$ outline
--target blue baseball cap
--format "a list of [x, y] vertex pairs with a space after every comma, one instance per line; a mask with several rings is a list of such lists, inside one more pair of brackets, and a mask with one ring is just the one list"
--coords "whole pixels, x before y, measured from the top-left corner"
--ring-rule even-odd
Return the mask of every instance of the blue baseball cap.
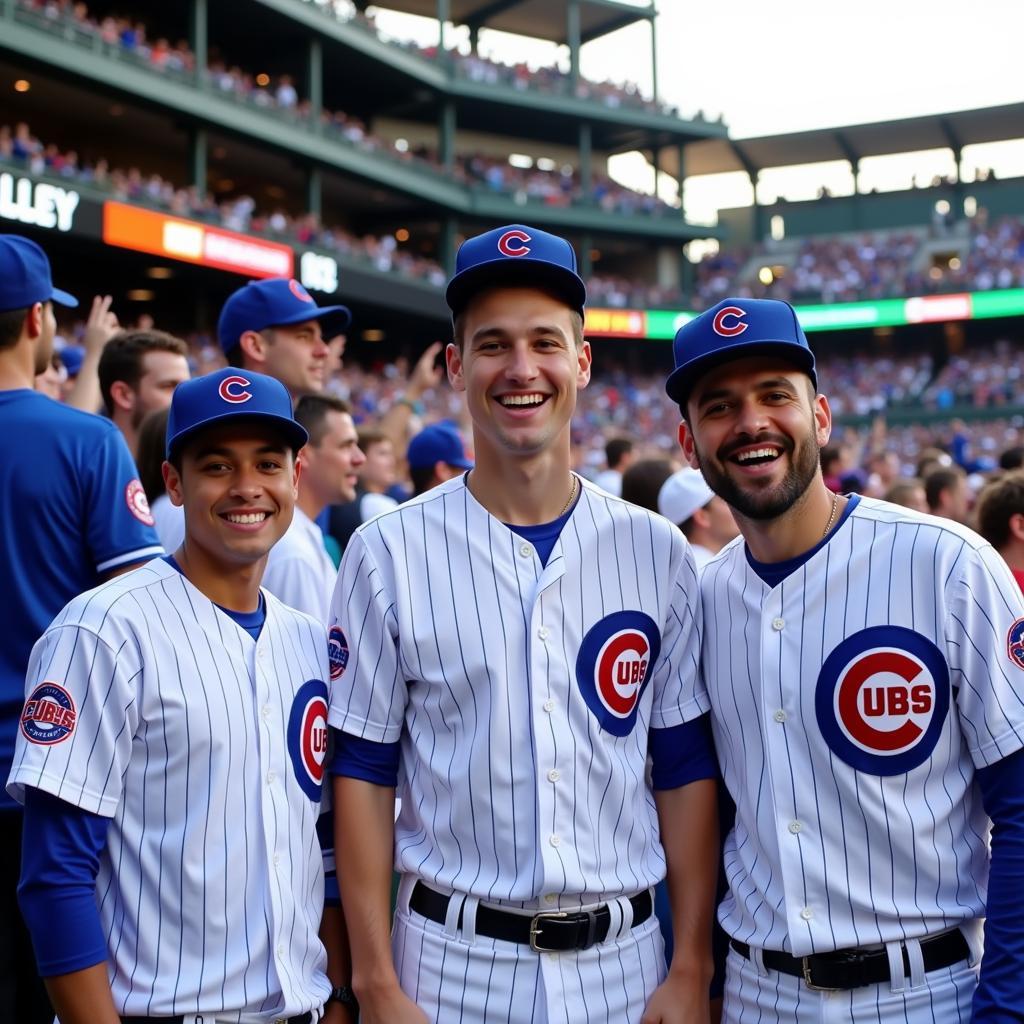
[[670, 397], [684, 409], [690, 393], [698, 378], [711, 369], [728, 361], [758, 355], [776, 355], [792, 363], [809, 376], [816, 387], [817, 383], [814, 357], [792, 306], [783, 300], [726, 298], [677, 330], [673, 344], [674, 370], [667, 379], [666, 390]]
[[411, 439], [407, 448], [406, 457], [410, 468], [428, 468], [442, 462], [450, 466], [467, 470], [473, 468], [473, 462], [466, 457], [465, 448], [462, 437], [456, 427], [448, 423], [438, 423], [426, 427]]
[[235, 418], [245, 418], [266, 423], [278, 429], [294, 450], [300, 449], [308, 440], [307, 431], [294, 418], [291, 396], [283, 384], [276, 379], [263, 374], [228, 367], [181, 383], [174, 390], [168, 416], [166, 432], [166, 455], [169, 460], [184, 441], [199, 431]]
[[459, 247], [456, 259], [456, 272], [447, 286], [446, 301], [454, 317], [460, 313], [473, 295], [483, 288], [498, 285], [535, 284], [555, 292], [573, 309], [582, 315], [586, 299], [586, 286], [579, 276], [575, 251], [567, 240], [539, 229], [513, 223], [468, 239]]
[[0, 234], [0, 313], [28, 308], [39, 302], [53, 301], [68, 307], [78, 307], [78, 301], [73, 296], [53, 286], [49, 260], [41, 247], [35, 242], [22, 236], [11, 234]]
[[343, 305], [319, 307], [304, 286], [295, 279], [272, 278], [250, 282], [233, 293], [226, 302], [219, 317], [217, 331], [219, 343], [224, 353], [229, 353], [239, 344], [241, 335], [245, 332], [318, 320], [325, 340], [329, 340], [344, 332], [351, 323], [351, 311]]
[[85, 348], [76, 344], [66, 344], [59, 352], [59, 357], [69, 376], [70, 377], [75, 377], [80, 373], [85, 355]]

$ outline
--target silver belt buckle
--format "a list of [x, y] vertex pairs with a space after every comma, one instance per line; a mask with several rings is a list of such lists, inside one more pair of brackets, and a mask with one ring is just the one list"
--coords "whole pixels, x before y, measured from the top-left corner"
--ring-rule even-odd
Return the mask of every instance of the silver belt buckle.
[[542, 912], [535, 915], [531, 918], [529, 935], [531, 949], [538, 953], [545, 952], [559, 952], [552, 948], [548, 948], [538, 945], [538, 938], [543, 920], [548, 919], [563, 919], [569, 916], [568, 912]]
[[820, 992], [837, 992], [842, 990], [837, 988], [820, 986], [815, 984], [812, 980], [811, 973], [810, 956], [805, 956], [801, 958], [801, 964], [803, 979], [805, 984], [810, 990]]

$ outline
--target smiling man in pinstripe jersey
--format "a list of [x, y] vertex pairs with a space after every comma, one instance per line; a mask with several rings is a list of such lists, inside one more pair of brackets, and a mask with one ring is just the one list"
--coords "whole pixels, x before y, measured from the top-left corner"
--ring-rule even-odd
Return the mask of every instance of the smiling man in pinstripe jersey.
[[823, 482], [818, 455], [832, 428], [827, 399], [818, 393], [814, 359], [792, 307], [776, 300], [726, 299], [679, 330], [674, 347], [676, 367], [666, 387], [684, 415], [679, 435], [685, 457], [732, 507], [742, 535], [705, 565], [701, 581], [706, 630], [702, 656], [722, 774], [736, 804], [736, 823], [724, 846], [729, 890], [718, 916], [730, 939], [724, 1019], [830, 1024], [966, 1022], [997, 1024], [1024, 1019], [1024, 931], [1020, 926], [1024, 864], [1024, 601], [1000, 557], [982, 538], [960, 525], [861, 496], [833, 494]]
[[9, 793], [26, 804], [26, 850], [19, 893], [40, 966], [61, 1024], [344, 1024], [353, 1020], [348, 1007], [335, 1003], [330, 980], [347, 981], [347, 956], [339, 911], [324, 909], [325, 874], [316, 832], [327, 738], [328, 656], [323, 624], [282, 604], [259, 587], [268, 553], [291, 523], [298, 476], [295, 455], [307, 440], [282, 383], [259, 374], [228, 369], [185, 382], [175, 390], [168, 420], [164, 476], [171, 499], [185, 508], [185, 536], [180, 548], [71, 601], [33, 648]]
[[[706, 727], [706, 696], [696, 670], [700, 635], [695, 565], [685, 539], [669, 522], [592, 487], [570, 471], [570, 426], [578, 390], [589, 381], [591, 354], [581, 332], [585, 292], [568, 242], [533, 228], [512, 224], [465, 241], [447, 295], [456, 330], [446, 355], [450, 382], [468, 398], [476, 460], [474, 468], [359, 528], [346, 551], [333, 601], [335, 781], [339, 874], [363, 1024], [498, 1024], [707, 1024], [710, 971], [710, 918], [716, 866], [715, 770]], [[676, 954], [668, 977], [650, 890], [667, 872], [674, 910]], [[388, 902], [392, 851], [402, 880], [390, 944]], [[392, 815], [396, 786], [403, 805], [396, 824]], [[644, 772], [653, 759], [653, 792]]]

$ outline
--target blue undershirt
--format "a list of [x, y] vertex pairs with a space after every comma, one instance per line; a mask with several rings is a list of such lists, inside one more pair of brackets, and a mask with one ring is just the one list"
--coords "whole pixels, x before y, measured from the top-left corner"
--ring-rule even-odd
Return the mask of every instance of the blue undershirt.
[[807, 551], [793, 558], [779, 562], [765, 563], [757, 561], [750, 552], [749, 547], [745, 547], [746, 560], [751, 568], [771, 589], [775, 587], [809, 560], [825, 545], [846, 520], [859, 502], [859, 495], [849, 495], [846, 507], [834, 526], [820, 542]]
[[[216, 606], [251, 636], [254, 641], [258, 640], [266, 619], [266, 608], [264, 596], [260, 591], [258, 606], [254, 612], [242, 612], [233, 610], [218, 604]], [[163, 560], [181, 574], [185, 575], [173, 555], [164, 555]]]

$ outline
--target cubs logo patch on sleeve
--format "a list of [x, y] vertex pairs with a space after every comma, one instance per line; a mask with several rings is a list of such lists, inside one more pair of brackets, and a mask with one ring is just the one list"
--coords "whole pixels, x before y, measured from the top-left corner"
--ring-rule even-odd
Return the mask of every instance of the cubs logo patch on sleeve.
[[1024, 617], [1015, 621], [1009, 629], [1007, 637], [1007, 652], [1010, 659], [1017, 667], [1024, 669]]
[[330, 674], [332, 680], [340, 678], [346, 669], [349, 658], [349, 648], [346, 636], [340, 626], [335, 625], [330, 628], [328, 638], [328, 651]]
[[294, 697], [288, 723], [288, 748], [297, 780], [301, 789], [312, 801], [320, 801], [328, 743], [328, 693], [326, 684], [321, 680], [309, 680], [301, 686]]
[[847, 638], [828, 656], [818, 676], [815, 699], [818, 725], [831, 750], [854, 769], [873, 775], [888, 776], [906, 773], [926, 762], [935, 749], [950, 707], [950, 679], [947, 663], [938, 648], [924, 636], [902, 627], [880, 626], [865, 629]]
[[592, 626], [583, 639], [576, 663], [577, 681], [584, 699], [604, 730], [618, 736], [628, 735], [634, 728], [640, 697], [660, 653], [661, 638], [656, 624], [650, 616], [638, 611], [619, 611], [605, 617]]
[[20, 723], [21, 731], [30, 742], [43, 745], [53, 745], [66, 739], [74, 732], [77, 716], [74, 701], [66, 689], [56, 683], [48, 681], [40, 684], [34, 689], [24, 705]]
[[128, 507], [133, 516], [147, 526], [153, 526], [155, 521], [151, 512], [147, 496], [141, 483], [138, 479], [134, 479], [127, 484], [125, 492], [125, 499]]

